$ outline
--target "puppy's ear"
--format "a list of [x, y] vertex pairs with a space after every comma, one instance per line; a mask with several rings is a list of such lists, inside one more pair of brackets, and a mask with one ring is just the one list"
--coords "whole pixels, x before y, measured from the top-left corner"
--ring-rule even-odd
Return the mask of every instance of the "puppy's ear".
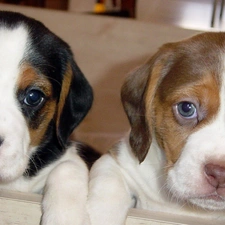
[[130, 139], [130, 144], [133, 151], [139, 160], [140, 164], [144, 160], [148, 152], [152, 140], [151, 129], [150, 125], [151, 121], [147, 120], [146, 113], [146, 107], [152, 107], [152, 102], [154, 98], [155, 92], [160, 82], [168, 70], [167, 65], [167, 59], [168, 61], [168, 65], [171, 64], [168, 59], [169, 59], [170, 51], [171, 47], [168, 43], [160, 49], [152, 58], [143, 65], [138, 68], [129, 74], [122, 88], [121, 93], [121, 97], [124, 108], [129, 120], [131, 126]]
[[93, 100], [93, 94], [92, 89], [88, 82], [79, 68], [76, 63], [73, 61], [67, 65], [67, 69], [62, 82], [60, 97], [58, 105], [56, 123], [57, 135], [59, 142], [64, 147], [69, 137], [73, 131], [75, 127], [79, 124], [86, 115], [91, 107]]
[[131, 126], [130, 139], [130, 144], [134, 153], [138, 158], [141, 163], [144, 159], [150, 146], [151, 141], [151, 137], [147, 123], [145, 115], [145, 92], [148, 81], [149, 73], [149, 65], [145, 64], [130, 73], [127, 78], [122, 88], [121, 93], [121, 97], [124, 108]]

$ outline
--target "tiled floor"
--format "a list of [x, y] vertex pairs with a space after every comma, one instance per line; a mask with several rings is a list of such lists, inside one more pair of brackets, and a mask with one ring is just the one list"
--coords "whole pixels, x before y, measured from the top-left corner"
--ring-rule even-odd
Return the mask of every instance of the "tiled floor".
[[[213, 4], [214, 0], [139, 0], [137, 7], [137, 19], [145, 21], [150, 21], [154, 22], [159, 23], [171, 24], [187, 28], [196, 29], [207, 30], [211, 29], [211, 21], [213, 8]], [[223, 20], [219, 23], [219, 9], [221, 2], [218, 0], [215, 24], [214, 29], [219, 30], [225, 30], [225, 8], [224, 13]]]

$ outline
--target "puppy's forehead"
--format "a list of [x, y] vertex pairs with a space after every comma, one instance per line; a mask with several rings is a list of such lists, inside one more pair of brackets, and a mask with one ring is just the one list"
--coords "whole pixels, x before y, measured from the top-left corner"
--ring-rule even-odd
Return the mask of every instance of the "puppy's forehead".
[[13, 83], [13, 81], [16, 81], [19, 75], [20, 66], [24, 58], [24, 57], [28, 43], [28, 33], [24, 26], [21, 25], [11, 29], [3, 26], [0, 26], [0, 85], [4, 82], [8, 82], [8, 84]]
[[222, 84], [224, 83], [225, 71], [225, 35], [222, 33], [205, 33], [207, 34], [200, 35], [182, 42], [174, 44], [173, 49], [174, 59], [173, 57], [173, 62], [169, 69], [167, 74], [162, 80], [159, 86], [159, 90], [162, 100], [164, 100], [168, 97], [168, 93], [172, 94], [175, 93], [180, 92], [181, 96], [187, 94], [185, 90], [191, 89], [192, 87], [196, 87], [195, 93], [200, 92], [204, 89], [212, 89], [214, 93], [221, 91]]

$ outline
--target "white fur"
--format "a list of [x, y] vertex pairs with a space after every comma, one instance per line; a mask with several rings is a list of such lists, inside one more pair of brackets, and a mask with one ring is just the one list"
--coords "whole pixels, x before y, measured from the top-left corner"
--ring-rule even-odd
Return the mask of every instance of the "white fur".
[[66, 155], [55, 165], [53, 169], [48, 176], [47, 181], [44, 192], [43, 209], [42, 224], [51, 225], [66, 225], [81, 224], [88, 225], [89, 221], [86, 209], [86, 203], [88, 192], [88, 187], [89, 173], [85, 164], [83, 160], [77, 155], [76, 148], [72, 147], [73, 148], [68, 149]]
[[152, 144], [144, 161], [140, 165], [138, 160], [133, 154], [127, 136], [118, 146], [113, 155], [109, 153], [100, 158], [93, 166], [90, 173], [88, 208], [92, 225], [123, 225], [127, 215], [128, 209], [133, 207], [177, 214], [193, 216], [199, 218], [212, 219], [214, 224], [224, 224], [225, 218], [225, 189], [223, 193], [222, 201], [213, 200], [207, 197], [215, 193], [215, 189], [207, 181], [204, 169], [206, 163], [222, 161], [224, 166], [225, 152], [225, 103], [224, 99], [225, 93], [225, 85], [223, 81], [220, 97], [220, 101], [221, 107], [211, 122], [204, 126], [194, 133], [190, 135], [184, 147], [178, 160], [173, 167], [169, 169], [168, 174], [165, 172], [166, 160], [164, 152], [159, 147], [153, 133]]
[[204, 170], [204, 166], [208, 163], [212, 163], [219, 162], [225, 166], [224, 160], [225, 158], [225, 112], [225, 105], [224, 101], [225, 91], [225, 85], [223, 80], [220, 96], [220, 108], [218, 114], [214, 118], [211, 123], [206, 125], [198, 131], [190, 135], [187, 141], [187, 143], [184, 147], [178, 161], [173, 168], [169, 171], [168, 176], [168, 187], [173, 194], [180, 198], [185, 200], [188, 199], [194, 204], [202, 207], [206, 209], [217, 210], [225, 210], [225, 190], [223, 190], [222, 201], [213, 201], [209, 199], [204, 200], [201, 198], [209, 196], [216, 193], [216, 189], [211, 186], [207, 181]]
[[28, 129], [24, 118], [17, 104], [15, 97], [16, 82], [20, 73], [20, 63], [25, 52], [28, 36], [27, 31], [21, 26], [15, 29], [11, 30], [3, 28], [0, 29], [0, 102], [0, 138], [4, 139], [4, 141], [0, 147], [0, 182], [9, 182], [22, 175], [26, 167], [29, 158], [28, 154], [29, 150], [28, 146], [30, 141]]
[[89, 225], [89, 219], [86, 210], [86, 201], [88, 193], [88, 186], [89, 172], [83, 160], [77, 155], [77, 151], [75, 146], [71, 146], [60, 160], [58, 160], [41, 170], [39, 174], [30, 179], [25, 178], [22, 176], [14, 181], [4, 185], [0, 183], [0, 188], [9, 190], [13, 190], [25, 192], [29, 192], [42, 193], [44, 188], [42, 207], [42, 212], [43, 212], [41, 225], [70, 225], [77, 224], [84, 225]]
[[[123, 225], [125, 221], [129, 208], [135, 207], [155, 211], [194, 216], [204, 218], [214, 219], [216, 224], [222, 224], [225, 219], [224, 211], [215, 211], [202, 210], [181, 202], [169, 195], [166, 186], [166, 175], [163, 168], [165, 164], [165, 156], [155, 143], [152, 144], [148, 154], [144, 162], [140, 164], [133, 154], [128, 142], [128, 138], [125, 138], [118, 147], [120, 151], [117, 159], [114, 159], [110, 154], [106, 154], [97, 161], [92, 168], [90, 174], [88, 209], [92, 225]], [[188, 172], [188, 167], [184, 167], [184, 168], [180, 175], [177, 167], [178, 176]], [[192, 184], [192, 177], [189, 177], [188, 182]]]
[[20, 75], [21, 69], [21, 64], [26, 53], [29, 42], [28, 32], [23, 25], [13, 29], [0, 28], [0, 120], [0, 137], [4, 140], [0, 148], [0, 188], [3, 189], [20, 191], [25, 192], [31, 192], [42, 193], [44, 186], [45, 188], [42, 207], [43, 215], [41, 225], [74, 225], [89, 224], [88, 217], [86, 213], [85, 205], [88, 192], [88, 170], [85, 164], [77, 154], [76, 146], [71, 146], [67, 151], [65, 155], [58, 160], [44, 168], [35, 176], [31, 178], [26, 178], [22, 176], [26, 168], [31, 153], [35, 151], [35, 147], [30, 147], [30, 138], [28, 128], [24, 117], [17, 102], [16, 95], [16, 85]]

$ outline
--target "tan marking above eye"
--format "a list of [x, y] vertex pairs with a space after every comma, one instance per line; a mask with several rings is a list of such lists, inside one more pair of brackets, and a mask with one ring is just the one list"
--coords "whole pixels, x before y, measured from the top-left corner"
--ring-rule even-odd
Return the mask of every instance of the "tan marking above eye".
[[52, 92], [52, 88], [51, 84], [47, 78], [43, 75], [42, 74], [38, 74], [32, 66], [28, 65], [24, 64], [26, 65], [22, 65], [21, 72], [17, 84], [18, 82], [18, 89], [21, 90], [25, 90], [27, 87], [32, 86], [38, 87], [43, 91], [46, 96], [51, 96]]
[[[43, 75], [42, 74], [38, 74], [32, 66], [25, 64], [23, 64], [21, 69], [21, 73], [18, 80], [17, 85], [18, 90], [23, 90], [25, 91], [28, 87], [32, 87], [39, 88], [48, 98], [44, 105], [38, 112], [37, 117], [38, 117], [37, 121], [33, 121], [27, 122], [29, 129], [30, 137], [31, 141], [30, 145], [33, 146], [38, 146], [41, 142], [42, 141], [50, 122], [54, 117], [56, 112], [56, 100], [55, 100], [51, 98], [52, 94], [52, 86], [48, 79]], [[36, 129], [32, 128], [31, 123], [31, 122], [35, 122], [39, 124], [38, 125]]]

